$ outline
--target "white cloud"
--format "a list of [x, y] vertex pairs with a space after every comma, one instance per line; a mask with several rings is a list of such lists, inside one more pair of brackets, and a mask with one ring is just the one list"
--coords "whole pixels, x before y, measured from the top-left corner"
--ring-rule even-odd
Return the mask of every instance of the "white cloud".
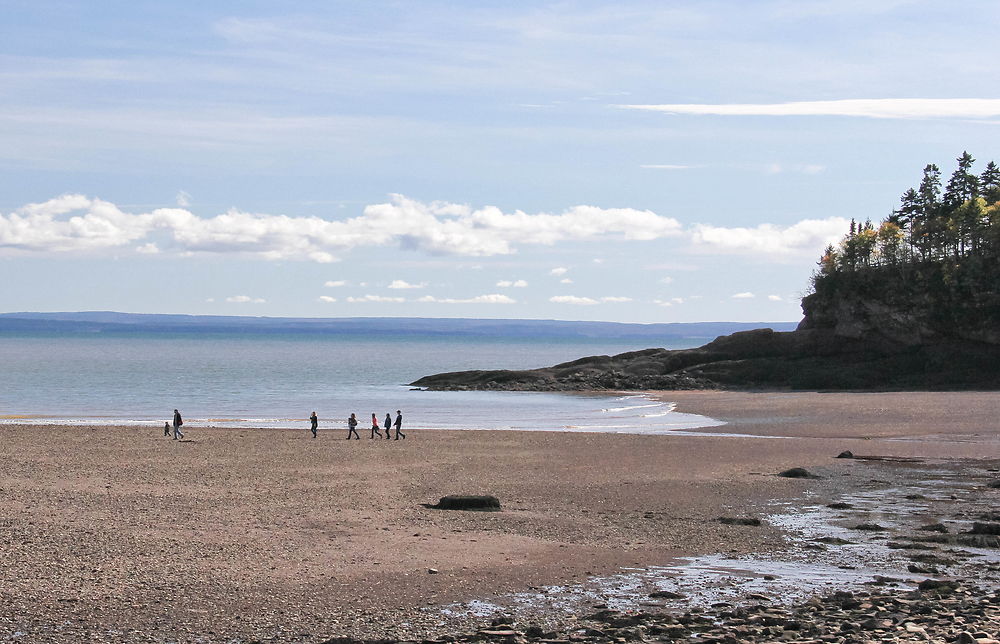
[[409, 283], [403, 280], [393, 280], [388, 286], [388, 288], [393, 289], [419, 289], [423, 288], [427, 286], [427, 282], [423, 282], [416, 284]]
[[528, 286], [528, 283], [522, 279], [513, 281], [509, 280], [502, 280], [497, 282], [495, 286], [502, 288], [523, 288]]
[[245, 253], [271, 260], [298, 259], [323, 263], [338, 261], [337, 254], [358, 247], [393, 245], [432, 253], [465, 256], [485, 256], [514, 253], [518, 245], [550, 245], [566, 241], [607, 239], [614, 236], [627, 240], [650, 240], [681, 235], [680, 222], [648, 211], [627, 208], [609, 209], [580, 205], [558, 214], [517, 212], [505, 213], [492, 205], [475, 210], [465, 205], [443, 202], [423, 203], [395, 194], [389, 203], [368, 205], [360, 216], [343, 220], [248, 213], [233, 209], [210, 218], [201, 218], [182, 208], [162, 208], [139, 214], [125, 213], [112, 203], [79, 195], [66, 195], [43, 203], [29, 204], [8, 215], [0, 215], [0, 248], [42, 252], [87, 251], [124, 246], [157, 234], [160, 248], [183, 253]]
[[756, 296], [751, 292], [741, 292], [730, 296], [734, 299], [752, 299]]
[[884, 98], [880, 99], [850, 99], [823, 101], [809, 101], [763, 104], [673, 104], [651, 105], [618, 105], [625, 109], [653, 111], [675, 114], [734, 116], [829, 116], [901, 119], [954, 118], [967, 119], [1000, 117], [1000, 99], [955, 98], [949, 99], [917, 98], [901, 99]]
[[679, 297], [664, 299], [654, 299], [652, 303], [665, 307], [670, 307], [674, 305], [679, 305], [683, 304], [685, 300]]
[[816, 175], [826, 171], [826, 166], [818, 164], [797, 164], [789, 165], [778, 163], [770, 163], [763, 166], [763, 171], [767, 174], [774, 175], [789, 172], [810, 175]]
[[828, 244], [837, 242], [845, 233], [849, 226], [849, 221], [839, 217], [833, 217], [821, 220], [806, 219], [787, 227], [783, 227], [770, 224], [762, 224], [754, 228], [729, 228], [700, 224], [693, 226], [691, 230], [691, 239], [697, 251], [755, 255], [762, 258], [800, 254], [815, 254]]
[[142, 254], [158, 254], [160, 251], [155, 243], [147, 243], [136, 247], [135, 252]]
[[572, 284], [574, 283], [572, 279], [568, 278], [564, 278], [559, 281], [559, 283], [564, 284]]
[[337, 299], [333, 297], [324, 295], [318, 297], [318, 301], [324, 302], [327, 303], [333, 303], [337, 302]]
[[607, 296], [600, 299], [601, 302], [610, 303], [624, 303], [633, 301], [631, 297], [615, 296]]
[[781, 296], [772, 294], [773, 295], [768, 295], [767, 298], [769, 301], [780, 302], [784, 300]]
[[347, 285], [347, 281], [343, 280], [331, 280], [325, 282], [323, 286], [330, 288], [342, 287]]
[[597, 300], [587, 297], [582, 297], [567, 295], [565, 296], [554, 296], [549, 298], [549, 302], [557, 303], [579, 305], [595, 305], [599, 303]]
[[557, 267], [550, 270], [550, 275], [559, 276], [566, 274], [568, 272], [568, 268], [564, 267]]
[[266, 303], [266, 300], [262, 298], [253, 298], [249, 296], [245, 295], [238, 295], [234, 296], [230, 296], [225, 299], [226, 303], [246, 303], [261, 304]]
[[361, 297], [349, 297], [345, 300], [350, 303], [366, 303], [370, 302], [377, 303], [400, 303], [405, 302], [405, 298], [399, 297], [392, 297], [373, 295], [369, 294]]
[[416, 302], [431, 303], [458, 304], [513, 304], [517, 301], [503, 294], [487, 294], [464, 299], [448, 298], [438, 298], [428, 295], [417, 299]]
[[674, 282], [674, 278], [669, 276], [665, 276], [659, 280], [660, 283], [665, 284], [671, 284]]
[[191, 195], [183, 190], [179, 190], [175, 197], [176, 205], [183, 208], [188, 208], [191, 204]]

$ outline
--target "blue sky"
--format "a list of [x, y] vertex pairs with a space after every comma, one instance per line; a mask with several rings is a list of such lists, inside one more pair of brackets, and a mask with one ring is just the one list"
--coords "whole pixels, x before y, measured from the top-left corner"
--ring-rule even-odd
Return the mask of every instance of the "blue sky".
[[853, 1], [665, 2], [67, 2], [0, 1], [0, 294], [3, 310], [82, 310], [287, 316], [390, 316], [590, 319], [632, 322], [797, 320], [800, 299], [824, 244], [842, 235], [850, 218], [879, 220], [890, 212], [927, 162], [940, 164], [947, 177], [963, 149], [984, 163], [1000, 159], [1000, 42], [995, 36], [1000, 10], [996, 2]]

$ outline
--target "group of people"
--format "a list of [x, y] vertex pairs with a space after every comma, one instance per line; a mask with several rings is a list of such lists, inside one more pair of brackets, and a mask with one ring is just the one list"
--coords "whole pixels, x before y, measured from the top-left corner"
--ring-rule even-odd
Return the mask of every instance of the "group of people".
[[[397, 410], [395, 421], [391, 419], [391, 414], [387, 412], [384, 421], [385, 439], [391, 440], [390, 431], [394, 426], [395, 432], [395, 440], [405, 439], [406, 435], [401, 431], [402, 423], [402, 417], [401, 410]], [[176, 408], [173, 413], [172, 428], [170, 422], [166, 422], [164, 426], [164, 437], [170, 437], [172, 431], [174, 440], [183, 439], [184, 435], [180, 429], [183, 424], [183, 420], [179, 412]], [[351, 440], [352, 434], [355, 439], [361, 439], [356, 430], [358, 423], [355, 413], [351, 413], [347, 421], [348, 429], [347, 439]], [[319, 420], [316, 411], [313, 411], [309, 417], [312, 436], [316, 438], [318, 434], [318, 424]], [[376, 433], [381, 439], [382, 435], [376, 414], [372, 413], [371, 439], [375, 439]]]
[[[386, 414], [384, 421], [385, 439], [392, 439], [390, 432], [394, 425], [395, 431], [394, 440], [405, 439], [406, 435], [401, 431], [402, 421], [402, 415], [400, 410], [397, 410], [397, 415], [393, 424], [390, 412]], [[355, 439], [361, 439], [356, 430], [358, 423], [356, 416], [353, 412], [347, 420], [348, 430], [347, 440], [351, 440], [352, 434]], [[382, 435], [380, 429], [378, 419], [376, 413], [371, 413], [372, 423], [370, 439], [374, 439], [377, 433], [380, 439]], [[316, 437], [316, 425], [317, 423], [315, 411], [311, 417], [312, 423], [312, 430], [314, 438]]]
[[[179, 428], [183, 425], [183, 420], [179, 412], [176, 408], [173, 413], [172, 427], [173, 437], [174, 440], [183, 439], [184, 435]], [[171, 437], [171, 422], [165, 422], [164, 429], [164, 437]]]

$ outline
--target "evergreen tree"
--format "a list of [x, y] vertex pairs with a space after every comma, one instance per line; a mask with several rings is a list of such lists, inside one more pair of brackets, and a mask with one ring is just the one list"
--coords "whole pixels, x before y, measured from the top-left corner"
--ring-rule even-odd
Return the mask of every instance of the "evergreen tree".
[[941, 219], [942, 204], [940, 199], [941, 189], [940, 169], [934, 164], [928, 164], [923, 171], [923, 178], [917, 191], [919, 200], [919, 208], [917, 216], [911, 221], [911, 236], [922, 257], [926, 259], [931, 256], [941, 237], [946, 225]]
[[958, 159], [958, 167], [952, 175], [945, 190], [943, 202], [946, 209], [953, 210], [967, 201], [973, 199], [979, 195], [979, 178], [971, 170], [975, 160], [968, 152], [964, 152]]
[[981, 192], [989, 205], [1000, 201], [1000, 168], [992, 161], [990, 161], [981, 175], [979, 179]]

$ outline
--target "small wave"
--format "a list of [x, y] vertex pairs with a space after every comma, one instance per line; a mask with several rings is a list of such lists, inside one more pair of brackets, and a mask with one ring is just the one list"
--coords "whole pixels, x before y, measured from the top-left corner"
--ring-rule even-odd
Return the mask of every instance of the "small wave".
[[654, 418], [661, 417], [669, 415], [672, 412], [668, 410], [669, 411], [663, 411], [658, 413], [642, 414], [641, 417], [644, 418]]
[[662, 407], [664, 403], [651, 403], [653, 404], [637, 405], [630, 406], [611, 408], [605, 408], [600, 411], [607, 413], [615, 412], [630, 411], [636, 409], [651, 408], [658, 407]]

